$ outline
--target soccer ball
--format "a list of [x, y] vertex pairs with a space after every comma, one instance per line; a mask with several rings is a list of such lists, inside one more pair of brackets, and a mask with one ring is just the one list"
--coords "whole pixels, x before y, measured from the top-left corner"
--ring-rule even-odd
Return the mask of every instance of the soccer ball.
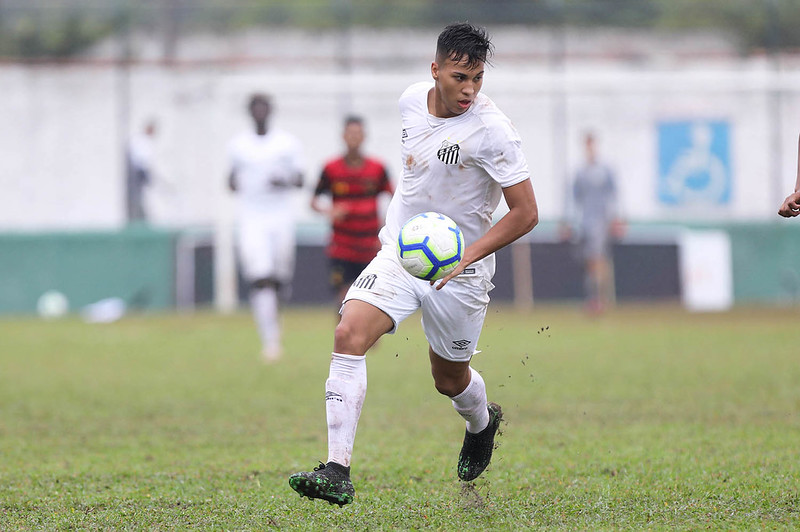
[[56, 290], [48, 290], [41, 295], [37, 302], [37, 310], [40, 316], [45, 319], [54, 319], [62, 317], [69, 311], [69, 304], [68, 300], [64, 294]]
[[445, 215], [435, 212], [426, 212], [413, 217], [404, 224], [399, 234], [397, 250], [399, 260], [404, 269], [414, 277], [430, 281], [437, 280], [445, 276], [455, 268], [462, 258], [465, 245], [462, 231], [454, 221]]

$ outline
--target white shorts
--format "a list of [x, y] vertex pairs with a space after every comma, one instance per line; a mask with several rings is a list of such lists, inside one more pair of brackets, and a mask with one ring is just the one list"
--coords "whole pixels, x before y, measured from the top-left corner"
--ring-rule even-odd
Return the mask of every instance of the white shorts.
[[436, 290], [428, 281], [417, 279], [406, 272], [399, 263], [393, 245], [384, 246], [351, 286], [344, 300], [357, 299], [371, 304], [386, 313], [395, 322], [390, 334], [394, 333], [400, 323], [418, 309], [422, 309], [422, 327], [428, 342], [435, 353], [445, 359], [453, 361], [469, 361], [477, 351], [477, 345], [482, 329], [490, 298], [488, 292], [494, 287], [488, 275], [475, 272], [475, 267], [448, 282], [441, 290]]
[[295, 262], [295, 237], [293, 223], [288, 227], [284, 224], [276, 223], [274, 218], [255, 216], [242, 216], [239, 220], [237, 239], [237, 249], [243, 276], [250, 282], [266, 278], [275, 280], [284, 283], [290, 283], [293, 277]]

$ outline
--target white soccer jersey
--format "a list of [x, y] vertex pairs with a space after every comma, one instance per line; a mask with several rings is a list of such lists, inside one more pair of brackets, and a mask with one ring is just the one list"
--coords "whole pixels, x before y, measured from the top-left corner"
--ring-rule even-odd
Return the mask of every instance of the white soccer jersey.
[[[385, 227], [381, 231], [381, 239], [384, 244], [395, 242], [402, 224], [411, 217], [422, 212], [435, 211], [448, 215], [460, 226], [468, 245], [483, 236], [491, 227], [492, 215], [502, 196], [502, 189], [521, 182], [530, 177], [527, 163], [521, 148], [520, 137], [510, 121], [486, 95], [479, 94], [469, 109], [461, 115], [450, 118], [438, 118], [428, 113], [427, 98], [433, 82], [421, 82], [411, 86], [404, 92], [399, 101], [402, 124], [402, 179], [388, 208]], [[494, 257], [482, 259], [491, 275], [494, 269]]]
[[289, 134], [278, 130], [270, 129], [266, 135], [258, 135], [254, 132], [241, 133], [230, 142], [228, 150], [231, 167], [236, 176], [237, 192], [241, 215], [256, 214], [268, 215], [270, 214], [291, 220], [294, 212], [292, 196], [296, 189], [292, 187], [276, 187], [271, 184], [272, 180], [286, 181], [296, 174], [302, 172], [302, 151], [299, 141]]

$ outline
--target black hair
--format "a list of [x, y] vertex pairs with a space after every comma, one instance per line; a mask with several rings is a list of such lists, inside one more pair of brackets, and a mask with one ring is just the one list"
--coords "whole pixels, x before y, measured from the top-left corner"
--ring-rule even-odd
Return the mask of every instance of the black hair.
[[362, 117], [357, 115], [351, 115], [353, 114], [346, 116], [344, 122], [345, 127], [351, 124], [356, 124], [364, 126], [363, 125], [364, 121]]
[[489, 36], [484, 28], [466, 22], [450, 24], [440, 33], [437, 42], [436, 58], [438, 62], [449, 59], [457, 63], [465, 60], [467, 68], [473, 68], [480, 62], [489, 64], [489, 60], [493, 54], [494, 48]]
[[271, 106], [271, 98], [267, 94], [261, 93], [253, 93], [250, 98], [248, 105], [248, 109], [252, 110], [253, 106], [259, 103], [267, 104], [267, 106]]

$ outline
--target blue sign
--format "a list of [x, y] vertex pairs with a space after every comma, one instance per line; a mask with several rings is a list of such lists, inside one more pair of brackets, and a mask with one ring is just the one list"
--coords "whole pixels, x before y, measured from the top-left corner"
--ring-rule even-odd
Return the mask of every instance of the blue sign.
[[730, 127], [727, 121], [695, 120], [660, 122], [658, 126], [658, 199], [662, 204], [678, 206], [699, 205], [726, 205], [730, 203], [732, 192], [732, 176], [730, 158]]

